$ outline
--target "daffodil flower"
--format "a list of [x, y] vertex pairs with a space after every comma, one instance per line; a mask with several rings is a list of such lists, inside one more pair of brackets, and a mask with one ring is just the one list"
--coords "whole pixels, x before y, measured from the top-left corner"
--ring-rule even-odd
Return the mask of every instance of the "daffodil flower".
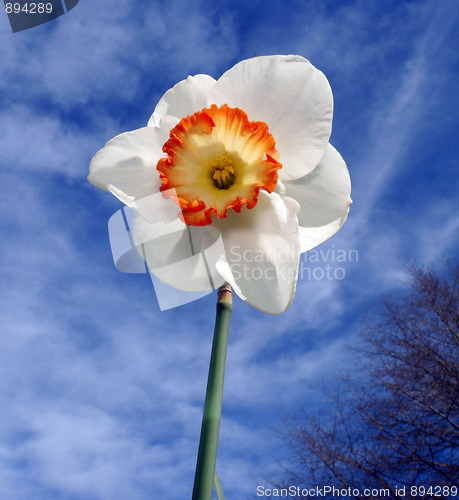
[[[142, 245], [146, 261], [153, 273], [176, 288], [199, 292], [209, 286], [217, 288], [227, 281], [242, 299], [261, 311], [276, 314], [285, 311], [292, 301], [295, 293], [300, 255], [326, 240], [340, 228], [346, 219], [351, 201], [349, 175], [344, 160], [329, 143], [332, 124], [333, 98], [327, 78], [307, 60], [299, 56], [262, 56], [240, 62], [216, 80], [206, 75], [191, 76], [177, 84], [160, 99], [146, 127], [117, 136], [95, 155], [90, 166], [89, 180], [98, 187], [111, 192], [135, 211], [134, 236], [137, 243]], [[196, 264], [180, 274], [168, 272], [172, 263], [189, 256], [190, 247], [202, 249], [219, 238], [222, 242], [221, 251], [206, 254], [205, 266]]]

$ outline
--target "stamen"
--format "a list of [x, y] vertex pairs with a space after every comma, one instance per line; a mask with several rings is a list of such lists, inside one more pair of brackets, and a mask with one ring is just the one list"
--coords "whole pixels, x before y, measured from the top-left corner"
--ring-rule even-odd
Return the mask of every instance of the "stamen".
[[232, 166], [232, 160], [223, 155], [217, 154], [216, 157], [216, 161], [209, 162], [210, 167], [214, 170], [212, 177], [214, 181], [215, 186], [221, 189], [227, 189], [234, 184], [234, 174], [235, 172]]

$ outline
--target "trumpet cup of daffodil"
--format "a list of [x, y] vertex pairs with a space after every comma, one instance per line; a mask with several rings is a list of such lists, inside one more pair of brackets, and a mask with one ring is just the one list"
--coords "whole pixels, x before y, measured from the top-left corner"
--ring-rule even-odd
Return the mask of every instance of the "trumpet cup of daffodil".
[[[107, 143], [91, 160], [89, 181], [103, 189], [109, 191], [134, 210], [134, 239], [152, 272], [165, 282], [178, 289], [196, 291], [219, 287], [227, 281], [240, 297], [259, 310], [274, 314], [283, 313], [292, 302], [295, 292], [300, 254], [318, 245], [333, 235], [345, 222], [351, 201], [349, 174], [344, 160], [329, 142], [332, 127], [333, 97], [326, 76], [301, 56], [264, 56], [241, 61], [216, 80], [206, 75], [190, 76], [165, 93], [158, 103], [146, 127], [119, 135]], [[210, 247], [204, 259], [192, 259], [193, 254]], [[180, 272], [172, 271], [178, 258], [186, 262]]]

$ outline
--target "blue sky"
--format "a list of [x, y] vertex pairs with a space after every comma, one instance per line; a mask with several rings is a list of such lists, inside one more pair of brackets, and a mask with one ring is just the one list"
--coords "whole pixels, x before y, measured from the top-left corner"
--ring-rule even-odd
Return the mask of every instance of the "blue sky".
[[[351, 212], [341, 231], [302, 262], [303, 275], [291, 308], [276, 318], [262, 314], [236, 298], [232, 318], [217, 468], [228, 500], [255, 497], [256, 486], [279, 474], [277, 459], [286, 455], [275, 429], [282, 427], [284, 416], [314, 404], [317, 395], [303, 382], [316, 383], [336, 370], [353, 366], [345, 345], [352, 340], [362, 314], [382, 294], [401, 288], [407, 261], [436, 266], [446, 257], [457, 257], [458, 233], [458, 59], [457, 40], [459, 9], [456, 0], [376, 1], [183, 1], [81, 1], [71, 12], [50, 23], [12, 35], [5, 12], [0, 15], [1, 58], [0, 99], [1, 250], [0, 439], [0, 499], [5, 500], [45, 500], [184, 499], [191, 495], [214, 318], [214, 294], [177, 309], [160, 312], [148, 276], [118, 273], [112, 262], [106, 222], [122, 203], [86, 182], [90, 159], [109, 139], [122, 132], [144, 126], [162, 93], [189, 74], [207, 73], [216, 78], [240, 60], [257, 55], [294, 53], [306, 57], [329, 78], [336, 106], [331, 141], [348, 163], [353, 187]], [[344, 279], [306, 279], [312, 268], [344, 268]], [[355, 251], [347, 262], [333, 262], [330, 251]]]

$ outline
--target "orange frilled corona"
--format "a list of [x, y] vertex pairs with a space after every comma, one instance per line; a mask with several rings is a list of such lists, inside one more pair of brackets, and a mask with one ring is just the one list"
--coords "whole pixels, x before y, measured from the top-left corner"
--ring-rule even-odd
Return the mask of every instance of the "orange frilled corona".
[[200, 226], [211, 224], [213, 214], [220, 218], [225, 218], [228, 209], [232, 208], [238, 213], [245, 204], [249, 210], [257, 204], [260, 187], [271, 193], [274, 189], [278, 179], [278, 170], [282, 167], [273, 137], [269, 132], [266, 123], [249, 121], [247, 114], [239, 108], [231, 108], [226, 104], [219, 107], [213, 105], [184, 118], [171, 130], [169, 139], [162, 147], [168, 158], [160, 159], [157, 166], [162, 182], [160, 189], [165, 197], [171, 197], [181, 208], [181, 217], [186, 224]]

